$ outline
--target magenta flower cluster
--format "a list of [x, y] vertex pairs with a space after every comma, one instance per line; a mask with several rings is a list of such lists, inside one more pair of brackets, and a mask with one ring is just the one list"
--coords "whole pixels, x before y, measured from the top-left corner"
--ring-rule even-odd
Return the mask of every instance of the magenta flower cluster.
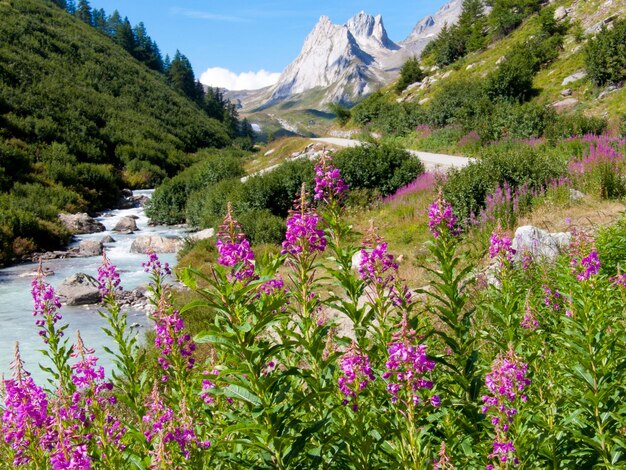
[[324, 152], [315, 166], [315, 182], [314, 199], [317, 201], [322, 201], [326, 203], [340, 199], [348, 191], [348, 186], [340, 175], [340, 171], [333, 164], [331, 154]]
[[491, 422], [494, 427], [496, 435], [493, 446], [493, 451], [489, 458], [496, 459], [501, 463], [512, 461], [515, 465], [519, 462], [515, 454], [516, 450], [512, 441], [509, 436], [510, 426], [518, 412], [519, 404], [527, 401], [527, 395], [522, 392], [532, 383], [527, 377], [528, 365], [522, 362], [511, 348], [505, 355], [498, 355], [492, 365], [491, 371], [486, 376], [485, 382], [490, 394], [482, 397], [483, 404], [482, 413], [491, 415]]
[[354, 412], [358, 411], [358, 396], [367, 386], [370, 382], [375, 380], [368, 356], [355, 351], [353, 346], [352, 350], [343, 356], [340, 365], [342, 375], [338, 379], [338, 385], [341, 392], [346, 397], [343, 401], [344, 406], [350, 403]]
[[307, 254], [324, 251], [327, 243], [323, 230], [319, 228], [320, 223], [322, 219], [316, 213], [307, 210], [303, 211], [294, 211], [287, 220], [287, 229], [285, 239], [282, 244], [282, 254], [288, 254], [297, 257], [304, 253]]
[[150, 259], [146, 262], [142, 262], [141, 266], [143, 267], [146, 273], [150, 273], [161, 278], [167, 276], [171, 275], [171, 269], [168, 262], [162, 264], [159, 259], [157, 254], [153, 250], [148, 253]]
[[[190, 334], [183, 334], [184, 323], [177, 310], [171, 310], [164, 308], [159, 308], [154, 315], [154, 324], [155, 335], [154, 344], [161, 354], [157, 361], [164, 371], [168, 371], [171, 365], [172, 361], [178, 361], [179, 357], [182, 358], [187, 369], [191, 369], [195, 362], [193, 355], [197, 345], [192, 341]], [[163, 376], [162, 380], [167, 382], [167, 376]]]
[[358, 268], [359, 275], [362, 280], [385, 286], [391, 285], [396, 277], [398, 269], [398, 265], [394, 260], [394, 256], [388, 252], [388, 244], [385, 242], [380, 242], [373, 250], [362, 249], [360, 252], [360, 260]]
[[429, 222], [429, 228], [434, 238], [439, 238], [445, 234], [449, 234], [456, 237], [460, 232], [457, 226], [457, 220], [453, 213], [452, 206], [440, 196], [430, 207], [428, 212]]
[[575, 275], [578, 281], [585, 281], [598, 274], [600, 269], [601, 264], [598, 253], [594, 245], [593, 239], [588, 235], [582, 232], [573, 231], [573, 240], [570, 246], [570, 265], [572, 269], [572, 274]]
[[419, 176], [412, 182], [400, 188], [393, 194], [383, 198], [383, 202], [386, 203], [403, 198], [404, 197], [416, 193], [428, 190], [434, 188], [438, 177], [443, 177], [442, 175], [438, 175], [432, 172], [425, 172]]
[[100, 292], [102, 298], [113, 295], [118, 291], [122, 290], [120, 283], [120, 276], [115, 265], [110, 262], [105, 253], [103, 253], [103, 263], [99, 266], [97, 278]]
[[[33, 316], [40, 317], [35, 322], [36, 326], [41, 327], [39, 334], [47, 344], [48, 336], [51, 332], [50, 329], [54, 328], [54, 324], [62, 318], [58, 311], [62, 305], [59, 298], [55, 293], [54, 288], [44, 280], [42, 272], [40, 267], [38, 275], [33, 281], [31, 292], [34, 303]], [[59, 331], [55, 333], [59, 336], [63, 336], [63, 331]]]
[[187, 417], [175, 415], [174, 410], [165, 403], [155, 387], [145, 405], [147, 410], [142, 420], [147, 427], [144, 434], [148, 442], [155, 444], [157, 451], [150, 451], [154, 458], [154, 463], [162, 464], [171, 464], [171, 461], [167, 460], [166, 456], [167, 452], [163, 448], [169, 443], [175, 443], [184, 457], [189, 460], [192, 449], [205, 449], [211, 446], [210, 441], [200, 441], [197, 436], [191, 423], [185, 423], [185, 421], [191, 421]]
[[516, 250], [512, 248], [512, 241], [510, 237], [503, 235], [498, 231], [494, 231], [491, 236], [490, 241], [489, 254], [491, 258], [501, 258], [501, 265], [503, 265], [507, 262], [511, 262], [516, 254]]
[[37, 385], [27, 372], [20, 370], [12, 379], [4, 380], [3, 406], [2, 419], [0, 426], [0, 433], [3, 437], [4, 442], [10, 446], [14, 453], [13, 466], [27, 465], [31, 459], [27, 452], [32, 443], [36, 443], [45, 433], [51, 421], [48, 411], [48, 401], [46, 393]]
[[[427, 347], [421, 344], [415, 345], [410, 344], [408, 340], [400, 342], [393, 343], [388, 346], [389, 359], [386, 363], [387, 371], [383, 374], [383, 378], [389, 381], [387, 385], [387, 390], [391, 395], [392, 403], [402, 402], [406, 405], [410, 404], [424, 406], [428, 404], [419, 392], [423, 390], [432, 390], [433, 382], [424, 377], [435, 368], [435, 362], [427, 357], [426, 351]], [[439, 395], [433, 395], [427, 400], [431, 405], [437, 407], [441, 403]]]
[[223, 266], [233, 268], [232, 277], [239, 281], [248, 281], [254, 277], [254, 254], [251, 249], [249, 243], [241, 229], [241, 227], [232, 214], [232, 209], [229, 203], [227, 214], [218, 234], [216, 245], [219, 254], [218, 263]]

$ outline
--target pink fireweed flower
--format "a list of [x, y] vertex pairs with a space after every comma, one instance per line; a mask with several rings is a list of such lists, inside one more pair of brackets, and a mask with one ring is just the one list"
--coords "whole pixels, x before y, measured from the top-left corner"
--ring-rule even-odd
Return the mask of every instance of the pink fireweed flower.
[[512, 242], [511, 238], [501, 233], [499, 229], [492, 233], [490, 240], [489, 254], [491, 258], [499, 258], [501, 267], [508, 264], [512, 261], [516, 253], [516, 250], [512, 248]]
[[625, 287], [626, 289], [626, 274], [620, 274], [611, 278], [612, 284], [613, 286], [620, 287]]
[[112, 264], [106, 255], [106, 251], [103, 251], [103, 261], [101, 266], [99, 266], [97, 279], [100, 292], [102, 298], [109, 296], [114, 296], [117, 291], [121, 291], [120, 282], [120, 276], [115, 265]]
[[141, 265], [146, 273], [152, 273], [153, 277], [157, 278], [159, 280], [167, 276], [171, 275], [171, 269], [168, 262], [162, 264], [159, 259], [155, 251], [151, 249], [148, 254], [150, 259], [146, 262], [142, 262]]
[[324, 150], [321, 156], [315, 166], [315, 181], [314, 200], [329, 203], [335, 200], [341, 200], [347, 191], [348, 186], [340, 175], [340, 171], [333, 164], [331, 155]]
[[[54, 329], [54, 324], [63, 317], [58, 312], [61, 306], [60, 298], [55, 294], [54, 288], [43, 279], [43, 270], [40, 263], [37, 276], [33, 281], [31, 292], [34, 303], [33, 316], [40, 317], [34, 322], [37, 326], [43, 328], [39, 331], [39, 335], [43, 337], [45, 342], [48, 343], [48, 336]], [[63, 336], [63, 331], [54, 332], [59, 336]]]
[[16, 342], [14, 360], [11, 364], [12, 379], [3, 380], [1, 397], [2, 401], [2, 419], [0, 423], [0, 435], [3, 441], [10, 447], [14, 454], [13, 465], [18, 466], [28, 465], [31, 460], [29, 449], [43, 437], [51, 421], [48, 409], [48, 401], [46, 393], [41, 388], [37, 386], [28, 372], [24, 370], [19, 351], [19, 346]]
[[[159, 302], [158, 307], [153, 315], [155, 335], [154, 343], [156, 348], [160, 351], [160, 356], [157, 360], [162, 369], [167, 372], [173, 363], [177, 363], [184, 364], [184, 367], [189, 370], [193, 368], [195, 361], [193, 354], [196, 348], [196, 344], [192, 340], [189, 334], [183, 333], [184, 323], [178, 310], [172, 309], [163, 297]], [[167, 382], [167, 375], [164, 375], [162, 380]]]
[[460, 232], [456, 224], [457, 220], [453, 213], [451, 205], [440, 194], [437, 200], [430, 206], [428, 214], [429, 220], [429, 228], [434, 238], [438, 238], [445, 233], [456, 237]]
[[449, 456], [447, 455], [445, 442], [442, 441], [438, 455], [438, 458], [434, 460], [433, 465], [433, 470], [453, 470], [454, 467]]
[[518, 413], [518, 405], [527, 401], [527, 395], [523, 392], [531, 384], [531, 380], [526, 377], [528, 365], [522, 362], [511, 347], [506, 354], [499, 354], [493, 362], [491, 370], [486, 376], [485, 382], [490, 394], [482, 397], [483, 404], [482, 413], [491, 415], [491, 422], [494, 427], [496, 436], [493, 446], [493, 452], [489, 455], [489, 459], [496, 459], [502, 462], [512, 461], [516, 464], [515, 449], [511, 441], [507, 436], [515, 417]]
[[[391, 395], [392, 404], [398, 402], [398, 400], [409, 401], [414, 405], [427, 405], [418, 391], [423, 390], [429, 390], [433, 388], [433, 382], [424, 376], [435, 368], [435, 362], [427, 357], [426, 350], [426, 345], [413, 345], [405, 341], [390, 344], [388, 348], [389, 358], [386, 364], [387, 371], [383, 375], [383, 379], [390, 379], [386, 389]], [[438, 395], [433, 395], [427, 402], [436, 407], [440, 405], [440, 399]]]
[[[145, 405], [147, 410], [142, 420], [146, 428], [144, 434], [148, 442], [152, 443], [157, 449], [161, 448], [161, 452], [168, 453], [162, 449], [169, 443], [175, 443], [185, 459], [190, 459], [192, 449], [210, 448], [210, 442], [206, 441], [202, 442], [197, 438], [192, 421], [188, 414], [186, 405], [182, 402], [180, 414], [175, 415], [173, 409], [166, 405], [155, 385]], [[166, 463], [162, 458], [166, 457], [157, 451], [152, 453], [157, 463]]]
[[303, 186], [301, 193], [294, 205], [294, 209], [290, 211], [290, 215], [287, 220], [287, 228], [285, 240], [282, 244], [282, 254], [288, 254], [297, 258], [301, 256], [324, 251], [327, 243], [324, 232], [319, 226], [323, 219], [317, 214], [310, 209], [307, 200], [307, 195]]
[[598, 253], [594, 245], [593, 239], [588, 235], [582, 232], [578, 232], [574, 231], [573, 238], [570, 248], [570, 256], [571, 258], [570, 265], [572, 269], [572, 274], [575, 275], [578, 281], [585, 281], [598, 274], [600, 269], [600, 261]]
[[552, 290], [551, 288], [544, 284], [542, 287], [544, 291], [544, 304], [551, 310], [555, 312], [560, 311], [563, 307], [563, 295], [556, 289]]
[[425, 172], [419, 176], [412, 182], [400, 188], [393, 194], [385, 197], [381, 200], [386, 203], [400, 199], [408, 195], [428, 190], [434, 188], [438, 180], [443, 180], [446, 175], [429, 172]]
[[352, 402], [351, 406], [353, 411], [358, 411], [358, 396], [367, 386], [370, 382], [376, 380], [371, 368], [368, 356], [360, 353], [356, 351], [356, 346], [353, 344], [350, 350], [341, 359], [340, 367], [342, 375], [338, 379], [338, 386], [342, 394], [346, 397], [343, 401], [344, 406]]
[[227, 214], [217, 236], [216, 247], [219, 255], [218, 262], [223, 266], [233, 268], [231, 276], [236, 280], [244, 282], [254, 278], [254, 254], [251, 249], [249, 243], [241, 229], [241, 226], [233, 216], [232, 211], [232, 206], [228, 202]]

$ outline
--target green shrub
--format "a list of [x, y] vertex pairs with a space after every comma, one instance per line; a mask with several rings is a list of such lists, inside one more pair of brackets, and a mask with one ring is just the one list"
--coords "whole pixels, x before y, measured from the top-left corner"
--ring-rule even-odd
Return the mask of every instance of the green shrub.
[[335, 119], [340, 126], [343, 126], [349, 122], [351, 118], [351, 111], [338, 103], [331, 103], [329, 106], [330, 111], [335, 115]]
[[359, 188], [363, 189], [378, 190], [384, 196], [393, 193], [396, 189], [409, 183], [425, 170], [423, 164], [404, 149], [385, 144], [381, 145], [368, 145], [345, 149], [337, 153], [334, 160], [336, 165], [340, 170], [342, 176], [352, 189]]
[[533, 85], [533, 79], [538, 69], [537, 64], [537, 59], [525, 45], [515, 47], [506, 57], [496, 70], [490, 73], [487, 78], [486, 89], [488, 96], [492, 99], [506, 99], [521, 102], [528, 100], [534, 94]]
[[608, 123], [606, 119], [600, 117], [586, 116], [581, 113], [575, 113], [573, 114], [563, 114], [558, 116], [548, 124], [545, 134], [548, 139], [552, 141], [556, 141], [560, 139], [576, 136], [580, 136], [589, 134], [600, 135], [606, 130]]
[[492, 105], [480, 81], [467, 79], [457, 79], [444, 83], [432, 99], [429, 110], [429, 115], [430, 123], [436, 126], [441, 127], [451, 124], [459, 124], [469, 130], [473, 128], [473, 124], [477, 119], [489, 114]]
[[601, 86], [607, 84], [620, 82], [626, 78], [626, 20], [615, 20], [611, 29], [604, 25], [596, 36], [587, 42], [584, 49], [585, 55], [585, 62], [588, 73], [590, 77], [596, 84]]
[[507, 142], [486, 147], [478, 160], [461, 169], [452, 170], [449, 174], [443, 188], [446, 199], [450, 201], [456, 212], [463, 220], [472, 213], [477, 214], [484, 205], [487, 194], [493, 191], [499, 185], [506, 183], [515, 188], [526, 184], [531, 189], [542, 188], [548, 181], [561, 175], [565, 170], [565, 163], [535, 148], [514, 142]]
[[395, 85], [395, 89], [396, 93], [400, 93], [406, 89], [410, 84], [421, 81], [425, 75], [423, 71], [421, 70], [418, 59], [414, 57], [407, 60], [403, 65], [400, 71], [400, 76], [398, 80]]
[[522, 105], [505, 101], [499, 101], [494, 106], [491, 114], [485, 116], [477, 121], [476, 127], [483, 141], [495, 141], [505, 138], [527, 139], [528, 138], [539, 137], [543, 135], [547, 126], [551, 124], [557, 117], [553, 109], [534, 103], [525, 103]]
[[626, 216], [623, 216], [617, 223], [603, 228], [598, 231], [596, 240], [596, 244], [601, 264], [601, 272], [608, 276], [613, 276], [626, 273]]
[[272, 244], [280, 244], [284, 238], [286, 230], [285, 222], [283, 218], [273, 214], [268, 210], [257, 210], [255, 209], [236, 214], [237, 219], [240, 223], [244, 232], [252, 243], [256, 245], [265, 243]]

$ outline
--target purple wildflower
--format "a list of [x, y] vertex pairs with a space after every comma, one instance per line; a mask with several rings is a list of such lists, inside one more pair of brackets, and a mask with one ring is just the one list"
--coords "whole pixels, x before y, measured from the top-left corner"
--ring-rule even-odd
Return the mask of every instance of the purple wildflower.
[[[161, 355], [157, 361], [164, 371], [168, 371], [172, 364], [182, 364], [186, 369], [190, 370], [193, 366], [195, 362], [193, 355], [197, 345], [192, 341], [190, 334], [183, 333], [184, 323], [178, 310], [172, 309], [167, 303], [163, 297], [159, 302], [158, 309], [153, 313], [155, 336], [154, 343], [156, 348], [159, 349]], [[163, 381], [167, 381], [167, 375], [163, 377]]]
[[0, 434], [4, 443], [8, 444], [14, 453], [13, 466], [25, 466], [31, 461], [30, 452], [32, 445], [36, 445], [39, 440], [43, 436], [50, 421], [48, 410], [48, 402], [46, 394], [41, 388], [37, 386], [28, 372], [24, 370], [19, 351], [19, 344], [15, 345], [15, 358], [11, 365], [13, 379], [3, 380], [2, 384], [3, 392], [1, 397], [3, 402], [2, 419], [0, 426]]
[[346, 405], [352, 402], [352, 408], [354, 412], [358, 411], [358, 395], [366, 388], [370, 381], [376, 380], [371, 368], [368, 356], [357, 352], [354, 343], [352, 347], [342, 358], [340, 367], [342, 374], [338, 379], [338, 385], [340, 390], [346, 397], [342, 404]]
[[434, 238], [438, 238], [444, 234], [449, 234], [456, 237], [460, 232], [456, 223], [456, 218], [453, 214], [452, 207], [440, 194], [437, 200], [430, 206], [428, 214], [429, 220], [429, 228]]
[[572, 274], [575, 275], [578, 281], [585, 281], [598, 274], [600, 269], [600, 261], [598, 253], [594, 245], [593, 239], [588, 235], [582, 232], [574, 232], [574, 238], [570, 246], [570, 254], [571, 258], [570, 265], [572, 268]]
[[451, 458], [447, 455], [445, 442], [442, 441], [438, 455], [438, 458], [434, 460], [433, 465], [433, 470], [452, 470], [454, 467], [451, 462]]
[[336, 200], [340, 200], [345, 194], [349, 187], [340, 176], [340, 171], [332, 164], [332, 156], [327, 152], [323, 150], [322, 155], [315, 165], [315, 182], [314, 199], [317, 201], [322, 201], [328, 204]]
[[228, 203], [227, 214], [217, 236], [216, 248], [219, 254], [218, 263], [223, 266], [233, 268], [232, 274], [232, 278], [244, 282], [254, 278], [254, 254], [251, 249], [249, 242], [241, 230], [241, 226], [233, 216], [231, 203]]
[[171, 269], [168, 262], [162, 264], [160, 261], [155, 251], [151, 249], [148, 254], [149, 256], [149, 260], [141, 264], [144, 269], [145, 273], [152, 273], [152, 275], [155, 279], [155, 281], [160, 280], [166, 276], [171, 275]]
[[489, 254], [491, 258], [499, 258], [502, 267], [511, 263], [515, 255], [516, 250], [512, 248], [512, 242], [511, 238], [501, 233], [499, 229], [492, 233], [490, 240]]
[[120, 276], [115, 265], [113, 265], [107, 257], [105, 252], [103, 250], [103, 260], [102, 264], [98, 269], [98, 275], [97, 277], [99, 290], [102, 298], [110, 296], [114, 296], [117, 291], [121, 291], [120, 282]]
[[37, 276], [33, 281], [31, 291], [34, 303], [33, 316], [41, 316], [34, 322], [37, 326], [43, 328], [39, 331], [39, 335], [43, 337], [47, 344], [50, 335], [55, 334], [59, 336], [63, 336], [63, 331], [55, 331], [54, 324], [63, 317], [58, 312], [61, 306], [59, 298], [55, 293], [54, 288], [43, 279], [43, 271], [40, 263]]
[[516, 464], [515, 449], [512, 442], [507, 436], [510, 430], [510, 426], [518, 412], [518, 407], [520, 403], [526, 402], [527, 397], [523, 392], [532, 382], [526, 377], [528, 366], [520, 360], [511, 347], [505, 355], [499, 354], [493, 362], [491, 371], [486, 376], [486, 385], [491, 395], [482, 396], [483, 405], [482, 412], [486, 414], [491, 414], [491, 422], [495, 429], [496, 438], [493, 445], [493, 453], [489, 454], [489, 459], [498, 459], [501, 463], [511, 460]]
[[611, 279], [613, 286], [620, 287], [626, 287], [626, 274], [620, 274], [616, 276], [615, 276]]
[[286, 238], [282, 245], [282, 254], [288, 254], [296, 257], [324, 251], [327, 243], [324, 231], [318, 227], [323, 219], [308, 207], [306, 192], [303, 186], [301, 194], [295, 204], [294, 210], [290, 210], [290, 215], [287, 220], [287, 225]]

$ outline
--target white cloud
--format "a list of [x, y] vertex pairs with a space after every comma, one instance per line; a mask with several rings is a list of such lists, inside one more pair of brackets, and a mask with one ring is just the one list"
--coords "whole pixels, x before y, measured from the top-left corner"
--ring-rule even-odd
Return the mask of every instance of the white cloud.
[[176, 8], [170, 8], [170, 12], [175, 15], [178, 15], [196, 19], [215, 21], [224, 22], [232, 22], [236, 23], [241, 22], [249, 22], [250, 20], [245, 18], [233, 16], [217, 14], [205, 11], [187, 9], [175, 7]]
[[203, 72], [200, 77], [200, 82], [208, 86], [225, 88], [229, 90], [253, 90], [269, 86], [275, 84], [280, 77], [280, 73], [269, 72], [263, 69], [256, 72], [244, 72], [237, 74], [225, 68], [219, 67], [212, 67]]

